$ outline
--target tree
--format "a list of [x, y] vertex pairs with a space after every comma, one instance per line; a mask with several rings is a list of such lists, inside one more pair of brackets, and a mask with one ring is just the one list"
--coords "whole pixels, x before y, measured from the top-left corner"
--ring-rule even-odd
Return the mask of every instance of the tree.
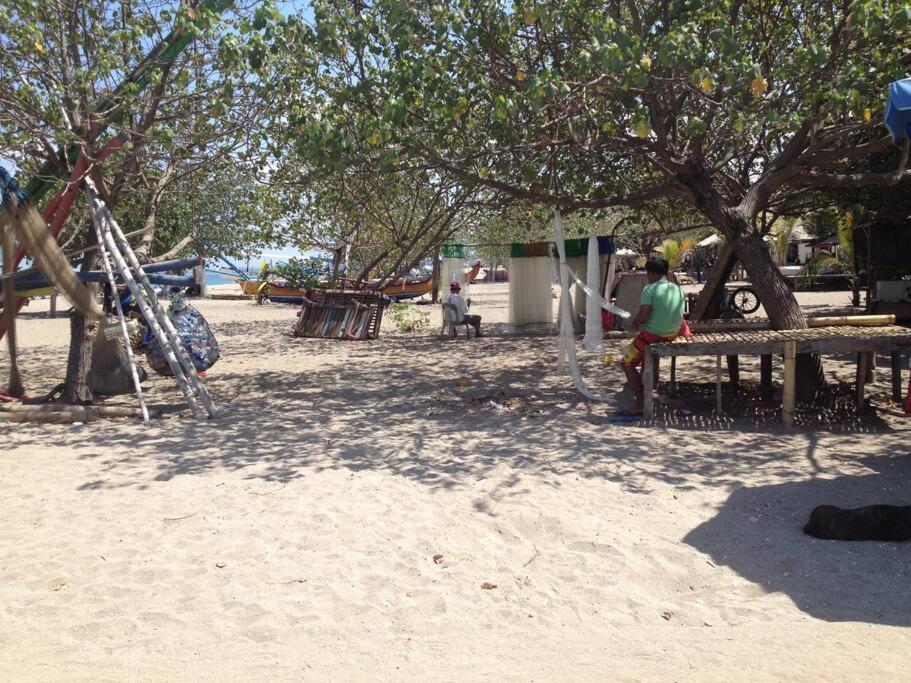
[[[118, 205], [135, 193], [144, 195], [146, 241], [138, 247], [145, 253], [153, 238], [157, 210], [167, 183], [206, 165], [213, 156], [224, 156], [246, 145], [254, 110], [244, 75], [239, 70], [243, 31], [251, 25], [242, 9], [224, 21], [219, 15], [219, 3], [211, 0], [138, 4], [130, 0], [103, 0], [42, 3], [34, 0], [18, 0], [0, 4], [0, 136], [9, 148], [0, 151], [16, 160], [25, 176], [42, 168], [68, 178], [73, 160], [68, 150], [84, 151], [91, 159], [106, 140], [101, 136], [110, 127], [125, 140], [120, 150], [92, 170], [104, 202], [119, 218]], [[82, 403], [93, 398], [85, 382], [90, 361], [94, 329], [77, 314], [71, 320], [71, 340], [64, 401]], [[173, 29], [195, 37], [194, 48], [162, 57], [146, 74], [147, 86], [143, 91], [137, 82], [123, 80], [152, 48]], [[71, 246], [86, 246], [94, 240], [88, 221], [71, 220], [67, 228]], [[81, 264], [84, 269], [96, 267], [96, 253], [90, 251]], [[275, 15], [271, 4], [257, 11], [261, 22]], [[250, 50], [256, 40], [242, 44]]]
[[[271, 192], [284, 217], [280, 240], [304, 248], [321, 248], [336, 254], [334, 272], [345, 254], [357, 268], [356, 279], [362, 282], [374, 270], [379, 271], [379, 285], [398, 275], [406, 274], [456, 232], [467, 228], [482, 204], [473, 185], [454, 181], [450, 177], [420, 169], [399, 170], [385, 167], [382, 162], [366, 153], [360, 156], [357, 162], [344, 167], [314, 168], [307, 155], [283, 154], [271, 173], [269, 183]], [[289, 134], [283, 122], [277, 122], [270, 127], [270, 144], [275, 145]]]
[[169, 180], [153, 213], [149, 211], [148, 197], [137, 192], [119, 204], [118, 217], [122, 224], [132, 230], [144, 229], [134, 250], [141, 261], [161, 261], [187, 254], [210, 258], [217, 257], [248, 258], [260, 252], [277, 239], [275, 226], [281, 218], [267, 189], [255, 180], [255, 172], [247, 165], [231, 159], [216, 159], [209, 165], [196, 169], [191, 173]]
[[[397, 158], [436, 169], [519, 199], [562, 208], [641, 206], [660, 198], [686, 202], [723, 235], [756, 284], [773, 327], [801, 329], [806, 324], [797, 302], [775, 264], [757, 226], [757, 218], [809, 188], [890, 183], [893, 173], [845, 174], [849, 161], [888, 148], [890, 138], [880, 131], [871, 142], [857, 141], [876, 129], [886, 84], [906, 71], [911, 6], [886, 0], [794, 0], [760, 3], [651, 0], [644, 2], [574, 0], [558, 3], [455, 2], [405, 3], [398, 0], [319, 1], [314, 4], [315, 26], [299, 26], [282, 38], [293, 77], [326, 104], [318, 120], [301, 121], [301, 136], [322, 141], [314, 156], [329, 163], [346, 163], [352, 148], [334, 127], [336, 111], [356, 116], [360, 135]], [[808, 368], [821, 376], [818, 362]]]

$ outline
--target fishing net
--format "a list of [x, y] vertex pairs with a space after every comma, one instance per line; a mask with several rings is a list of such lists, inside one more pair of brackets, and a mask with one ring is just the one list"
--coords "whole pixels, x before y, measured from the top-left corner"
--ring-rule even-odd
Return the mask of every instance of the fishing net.
[[547, 244], [547, 255], [527, 256], [514, 256], [509, 259], [509, 278], [510, 324], [515, 328], [527, 331], [551, 331], [554, 323], [552, 285], [553, 279], [553, 261]]

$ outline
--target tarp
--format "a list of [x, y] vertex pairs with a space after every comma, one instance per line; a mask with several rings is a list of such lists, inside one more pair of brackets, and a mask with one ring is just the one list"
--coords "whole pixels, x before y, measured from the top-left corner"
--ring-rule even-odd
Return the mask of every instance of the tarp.
[[889, 97], [885, 112], [884, 122], [891, 134], [894, 142], [898, 144], [906, 138], [911, 139], [911, 78], [906, 78], [892, 83], [889, 88]]
[[713, 234], [708, 237], [700, 241], [697, 246], [704, 247], [713, 246], [724, 242], [723, 238], [717, 234]]

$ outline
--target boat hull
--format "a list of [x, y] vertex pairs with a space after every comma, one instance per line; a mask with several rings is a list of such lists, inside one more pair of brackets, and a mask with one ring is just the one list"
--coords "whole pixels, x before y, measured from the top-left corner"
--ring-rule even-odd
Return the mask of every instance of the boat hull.
[[[306, 293], [302, 290], [273, 285], [260, 292], [263, 283], [253, 280], [237, 282], [245, 296], [262, 297], [276, 303], [297, 304], [302, 304]], [[398, 301], [416, 298], [429, 294], [432, 289], [432, 278], [428, 277], [415, 280], [404, 280], [400, 279], [386, 285], [381, 291], [387, 298]]]
[[257, 297], [261, 296], [273, 302], [298, 305], [302, 304], [306, 293], [302, 290], [273, 285], [260, 292], [260, 289], [263, 283], [253, 280], [238, 281], [238, 283], [244, 295]]
[[429, 277], [418, 280], [407, 281], [397, 280], [387, 285], [381, 290], [384, 295], [389, 298], [398, 301], [421, 297], [431, 292], [432, 288], [432, 278]]

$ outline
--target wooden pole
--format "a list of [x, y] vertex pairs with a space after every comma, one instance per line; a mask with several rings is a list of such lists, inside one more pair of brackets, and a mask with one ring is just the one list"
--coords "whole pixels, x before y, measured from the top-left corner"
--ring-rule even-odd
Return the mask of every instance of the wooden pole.
[[793, 425], [796, 397], [796, 341], [786, 341], [784, 345], [784, 380], [782, 414], [782, 421], [785, 426], [790, 427]]
[[760, 371], [761, 375], [760, 384], [760, 394], [763, 399], [767, 399], [771, 397], [773, 389], [772, 384], [772, 354], [763, 354], [760, 358]]
[[676, 375], [676, 371], [677, 357], [673, 355], [670, 360], [670, 396], [676, 396], [677, 390]]
[[199, 287], [199, 294], [200, 298], [207, 298], [207, 288], [205, 266], [202, 264], [194, 267], [194, 276]]
[[867, 357], [865, 361], [865, 383], [871, 383], [875, 382], [876, 360], [876, 356], [875, 352], [865, 352]]
[[881, 326], [895, 324], [895, 315], [878, 314], [878, 315], [836, 316], [827, 316], [808, 318], [807, 321], [808, 327], [814, 328], [819, 327], [851, 326]]
[[[0, 405], [0, 422], [18, 423], [29, 422], [33, 423], [66, 424], [77, 422], [88, 422], [104, 417], [144, 418], [142, 410], [137, 408], [117, 406], [82, 406], [63, 404], [25, 405]], [[153, 417], [160, 417], [161, 410], [153, 411]]]
[[[10, 368], [7, 391], [10, 396], [17, 398], [23, 395], [25, 391], [18, 365], [17, 352], [16, 318], [17, 312], [14, 279], [7, 278], [2, 283], [3, 318], [7, 334], [7, 340]], [[3, 274], [11, 274], [15, 272], [14, 262], [15, 244], [13, 229], [4, 216], [0, 213], [0, 238], [2, 242]]]
[[722, 374], [721, 355], [716, 355], [716, 414], [720, 416], [723, 412], [722, 397]]
[[719, 311], [722, 293], [732, 270], [737, 261], [732, 247], [729, 243], [725, 242], [721, 249], [715, 262], [706, 277], [706, 281], [690, 314], [690, 321], [699, 320], [716, 316]]
[[739, 390], [739, 356], [735, 355], [727, 355], [726, 357], [728, 372], [732, 390], [735, 392]]
[[892, 398], [894, 402], [898, 403], [902, 402], [901, 360], [901, 352], [897, 351], [891, 351], [891, 368]]
[[653, 358], [648, 346], [646, 345], [642, 366], [643, 370], [644, 403], [643, 406], [645, 419], [649, 420], [653, 419], [654, 413], [653, 391], [654, 387], [654, 367]]
[[864, 394], [867, 371], [868, 355], [865, 351], [857, 354], [856, 383], [856, 410], [859, 412], [863, 410], [864, 404]]

